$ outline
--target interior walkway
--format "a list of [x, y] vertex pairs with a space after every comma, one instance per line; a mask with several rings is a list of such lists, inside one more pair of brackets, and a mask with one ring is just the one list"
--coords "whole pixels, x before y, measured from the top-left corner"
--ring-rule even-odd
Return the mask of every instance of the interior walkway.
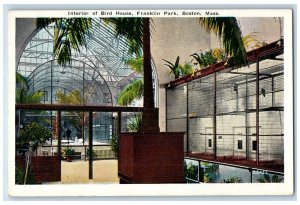
[[89, 161], [80, 160], [76, 160], [71, 162], [63, 161], [65, 160], [61, 161], [61, 183], [63, 184], [67, 184], [90, 183], [119, 183], [118, 172], [118, 161], [116, 160], [97, 160], [93, 161], [93, 179], [89, 181], [88, 162]]

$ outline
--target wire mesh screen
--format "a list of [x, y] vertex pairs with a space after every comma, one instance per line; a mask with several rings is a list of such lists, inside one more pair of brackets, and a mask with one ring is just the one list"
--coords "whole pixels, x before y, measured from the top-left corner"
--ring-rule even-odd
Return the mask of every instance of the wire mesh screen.
[[[171, 130], [173, 132], [186, 132], [187, 128], [186, 119], [186, 114], [187, 102], [186, 98], [187, 92], [187, 85], [185, 84], [183, 85], [177, 86], [177, 87], [173, 89], [167, 90], [167, 130]], [[187, 136], [185, 134], [184, 141], [184, 149], [186, 152], [186, 138]]]
[[189, 91], [188, 99], [190, 116], [188, 117], [207, 117], [213, 115], [213, 111], [214, 89], [213, 84], [214, 82], [213, 75], [211, 75], [205, 77], [201, 79], [195, 80], [188, 83]]
[[172, 90], [168, 90], [167, 94], [167, 98], [171, 100], [167, 100], [167, 108], [168, 106], [167, 113], [167, 120], [168, 118], [167, 125], [168, 129], [169, 129], [175, 132], [185, 132], [186, 130], [186, 97], [187, 89], [186, 85], [182, 85], [177, 87]]
[[189, 150], [194, 153], [211, 154], [213, 153], [213, 143], [214, 143], [212, 138], [213, 134], [213, 119], [211, 116], [213, 115], [214, 89], [213, 85], [214, 81], [213, 75], [197, 80], [195, 80], [188, 83], [189, 91], [188, 99], [189, 117]]
[[246, 75], [235, 74], [231, 74], [230, 72], [225, 71], [217, 73], [216, 94], [216, 135], [217, 149], [216, 157], [231, 157], [240, 159], [241, 158], [246, 158], [247, 143], [246, 138], [246, 115], [245, 110], [247, 106], [246, 99], [246, 85], [245, 83], [246, 79]]
[[167, 132], [180, 131], [187, 132], [187, 145], [185, 150], [187, 155], [201, 159], [214, 160], [221, 160], [226, 162], [252, 166], [253, 165], [283, 172], [284, 148], [284, 82], [283, 66], [282, 62], [267, 60], [262, 60], [259, 65], [259, 74], [256, 75], [257, 64], [253, 64], [248, 67], [236, 69], [226, 69], [210, 75], [189, 81], [179, 85], [167, 89]]

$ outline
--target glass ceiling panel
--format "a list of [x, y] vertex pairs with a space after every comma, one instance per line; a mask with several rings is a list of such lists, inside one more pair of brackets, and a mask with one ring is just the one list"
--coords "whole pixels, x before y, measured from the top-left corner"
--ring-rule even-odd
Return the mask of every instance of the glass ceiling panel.
[[[30, 92], [35, 92], [41, 90], [47, 91], [51, 97], [50, 103], [55, 103], [55, 95], [58, 90], [64, 90], [64, 92], [70, 92], [73, 90], [80, 90], [82, 95], [86, 98], [88, 104], [107, 104], [115, 103], [118, 95], [124, 87], [137, 78], [141, 78], [140, 74], [134, 72], [124, 63], [128, 59], [134, 57], [128, 54], [128, 47], [127, 40], [123, 37], [116, 37], [112, 26], [106, 24], [99, 18], [93, 18], [91, 31], [89, 33], [87, 39], [87, 46], [81, 47], [79, 52], [73, 50], [71, 59], [73, 59], [70, 64], [63, 67], [58, 65], [54, 59], [53, 48], [54, 24], [49, 25], [48, 27], [39, 31], [31, 40], [25, 48], [18, 64], [17, 71], [28, 79]], [[152, 61], [155, 94], [155, 101], [157, 106], [158, 85], [156, 70]]]
[[[87, 46], [80, 49], [80, 53], [73, 51], [73, 56], [71, 58], [84, 62], [97, 70], [103, 76], [106, 81], [118, 82], [132, 73], [132, 70], [123, 62], [127, 59], [133, 57], [127, 54], [128, 49], [127, 40], [123, 37], [116, 38], [112, 26], [103, 23], [100, 18], [92, 18], [92, 28], [87, 39]], [[54, 59], [53, 58], [53, 43], [54, 25], [52, 24], [46, 28], [39, 31], [27, 45], [20, 59], [18, 70], [21, 74], [27, 77], [40, 65]]]

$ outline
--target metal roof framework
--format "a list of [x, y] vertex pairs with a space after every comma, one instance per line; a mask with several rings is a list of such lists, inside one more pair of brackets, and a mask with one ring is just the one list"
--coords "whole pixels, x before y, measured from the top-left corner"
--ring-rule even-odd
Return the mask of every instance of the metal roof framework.
[[[95, 87], [90, 95], [95, 99], [88, 103], [93, 103], [101, 104], [101, 98], [108, 93], [111, 102], [117, 98], [116, 93], [112, 94], [111, 90], [120, 90], [134, 79], [143, 77], [131, 70], [129, 66], [125, 63], [127, 59], [134, 57], [128, 54], [128, 44], [126, 39], [121, 36], [116, 36], [112, 26], [105, 23], [99, 18], [93, 18], [91, 28], [88, 34], [86, 47], [84, 46], [80, 48], [80, 52], [72, 50], [72, 60], [70, 64], [63, 67], [57, 64], [54, 58], [53, 51], [54, 25], [52, 24], [46, 28], [39, 31], [26, 46], [18, 64], [17, 71], [28, 79], [30, 92], [35, 92], [40, 90], [51, 89], [50, 86], [57, 87], [54, 89], [63, 89], [69, 91], [76, 89], [82, 91], [84, 96], [86, 88]], [[157, 86], [157, 75], [154, 67], [153, 72], [155, 87]], [[99, 84], [105, 84], [101, 88], [97, 92], [97, 86], [99, 88]]]
[[[105, 25], [100, 18], [93, 18], [91, 31], [89, 32], [87, 40], [87, 46], [80, 49], [80, 53], [75, 51], [72, 52], [73, 54], [72, 58], [82, 61], [97, 69], [106, 81], [118, 81], [132, 73], [132, 70], [123, 62], [127, 59], [134, 57], [128, 54], [128, 45], [126, 39], [123, 37], [116, 37], [113, 29], [111, 25]], [[53, 43], [54, 25], [52, 24], [46, 28], [39, 31], [27, 45], [21, 57], [17, 70], [23, 75], [27, 77], [35, 70], [37, 66], [54, 59], [53, 52]]]

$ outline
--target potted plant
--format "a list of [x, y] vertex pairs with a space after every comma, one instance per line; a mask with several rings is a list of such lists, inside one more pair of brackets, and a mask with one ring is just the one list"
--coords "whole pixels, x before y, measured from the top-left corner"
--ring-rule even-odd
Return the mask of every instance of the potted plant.
[[[96, 151], [93, 149], [92, 150], [92, 155], [94, 159], [97, 155]], [[89, 157], [90, 152], [89, 147], [86, 152], [87, 152], [86, 155], [88, 159]]]
[[142, 116], [140, 115], [136, 115], [135, 117], [128, 120], [127, 123], [127, 128], [129, 132], [140, 132], [142, 120]]
[[67, 148], [63, 150], [63, 154], [64, 160], [65, 158], [68, 162], [72, 162], [73, 156], [75, 154], [75, 150], [71, 148], [67, 147]]

